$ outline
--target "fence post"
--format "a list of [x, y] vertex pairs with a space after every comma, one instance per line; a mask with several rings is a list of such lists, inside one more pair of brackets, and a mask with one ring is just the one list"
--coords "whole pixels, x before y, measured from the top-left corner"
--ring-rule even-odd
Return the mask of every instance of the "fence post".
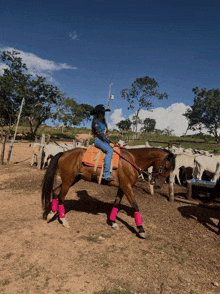
[[76, 140], [74, 138], [73, 143], [73, 148], [76, 148]]
[[168, 144], [168, 148], [171, 152], [173, 144], [169, 142]]
[[50, 139], [50, 134], [48, 134], [47, 137], [47, 143], [46, 143], [48, 146]]
[[42, 162], [42, 158], [43, 148], [45, 144], [45, 136], [43, 133], [40, 141], [40, 144], [39, 154], [38, 161], [38, 169], [41, 169]]
[[85, 147], [89, 147], [91, 135], [91, 131], [90, 130], [89, 135], [87, 142], [87, 146]]
[[145, 147], [149, 147], [150, 145], [148, 141], [148, 139], [145, 143]]
[[170, 173], [169, 182], [169, 200], [170, 202], [174, 202], [174, 183], [175, 177], [173, 172]]
[[2, 144], [1, 159], [1, 163], [3, 166], [4, 162], [4, 154], [5, 150], [6, 136], [4, 136], [2, 140]]
[[13, 145], [15, 141], [13, 137], [11, 140], [11, 141], [9, 149], [7, 163], [10, 164], [11, 160], [12, 153], [13, 149]]

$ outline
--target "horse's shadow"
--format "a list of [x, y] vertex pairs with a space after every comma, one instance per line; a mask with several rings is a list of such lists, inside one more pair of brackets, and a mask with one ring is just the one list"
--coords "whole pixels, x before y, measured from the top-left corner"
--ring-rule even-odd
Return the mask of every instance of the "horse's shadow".
[[[66, 214], [70, 211], [86, 212], [86, 213], [95, 215], [102, 214], [106, 214], [107, 221], [106, 219], [107, 225], [111, 225], [111, 222], [109, 220], [110, 215], [113, 205], [113, 204], [99, 200], [90, 196], [86, 190], [78, 190], [80, 191], [76, 191], [76, 192], [78, 199], [70, 200], [65, 199], [65, 210]], [[134, 213], [131, 207], [125, 206], [127, 205], [120, 204], [119, 207], [119, 211], [123, 211], [129, 216], [134, 217]], [[119, 217], [117, 215], [117, 220], [119, 221], [129, 229], [132, 233], [137, 234], [136, 230], [132, 227], [125, 221]]]
[[[213, 232], [218, 235], [220, 234], [220, 215], [219, 206], [213, 206], [213, 208], [212, 209], [206, 208], [205, 207], [201, 205], [195, 205], [197, 206], [192, 205], [194, 206], [183, 206], [178, 208], [179, 211], [183, 217], [194, 219], [196, 221], [200, 223], [209, 230]], [[211, 220], [213, 219], [217, 219], [218, 220], [218, 224], [217, 224]]]

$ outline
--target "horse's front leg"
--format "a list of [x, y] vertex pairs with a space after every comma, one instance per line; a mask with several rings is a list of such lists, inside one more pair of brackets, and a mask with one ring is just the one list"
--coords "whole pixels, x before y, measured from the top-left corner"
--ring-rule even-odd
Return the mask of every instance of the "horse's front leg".
[[128, 200], [132, 207], [134, 211], [134, 215], [135, 221], [138, 231], [138, 236], [141, 238], [145, 239], [146, 237], [145, 232], [143, 226], [142, 218], [140, 212], [139, 213], [139, 208], [136, 201], [133, 193], [132, 188], [127, 188], [125, 193]]
[[119, 229], [117, 222], [116, 224], [116, 219], [120, 203], [121, 203], [122, 198], [124, 194], [124, 192], [119, 188], [117, 193], [113, 207], [110, 215], [110, 219], [112, 228], [113, 228], [117, 230]]
[[[138, 231], [138, 236], [145, 239], [146, 238], [144, 229], [142, 225], [142, 221], [141, 214], [140, 214], [138, 206], [134, 198], [133, 192], [130, 188], [129, 191], [126, 191], [126, 195], [129, 202], [134, 211], [134, 215], [135, 221]], [[118, 224], [117, 226], [116, 219], [117, 215], [119, 206], [123, 197], [124, 193], [121, 188], [119, 188], [114, 204], [111, 212], [110, 217], [111, 224], [114, 229], [118, 229]]]
[[144, 239], [146, 238], [145, 232], [142, 223], [143, 225], [141, 214], [140, 214], [138, 206], [136, 202], [134, 200], [134, 205], [133, 203], [132, 207], [134, 210], [134, 215], [135, 221], [138, 231], [139, 238], [140, 237]]

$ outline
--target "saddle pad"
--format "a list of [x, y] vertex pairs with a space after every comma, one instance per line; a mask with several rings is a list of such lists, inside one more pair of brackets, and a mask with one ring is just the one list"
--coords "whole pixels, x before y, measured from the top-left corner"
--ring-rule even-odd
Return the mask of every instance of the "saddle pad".
[[[83, 163], [88, 166], [95, 166], [96, 164], [97, 158], [98, 160], [97, 167], [102, 167], [102, 166], [104, 162], [104, 158], [105, 154], [99, 149], [94, 146], [90, 146], [85, 153], [82, 160]], [[117, 169], [119, 160], [119, 155], [113, 152], [112, 161], [112, 165], [113, 169]], [[112, 148], [119, 153], [120, 153], [120, 149], [121, 148], [117, 147]]]

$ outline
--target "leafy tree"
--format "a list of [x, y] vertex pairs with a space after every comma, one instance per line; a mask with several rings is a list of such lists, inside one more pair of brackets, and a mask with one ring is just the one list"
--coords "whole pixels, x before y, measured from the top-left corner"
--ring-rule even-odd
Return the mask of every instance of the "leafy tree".
[[2, 130], [4, 126], [8, 126], [9, 135], [16, 121], [18, 111], [22, 100], [25, 95], [25, 86], [27, 82], [30, 77], [28, 74], [24, 74], [23, 70], [27, 70], [26, 65], [22, 63], [22, 59], [18, 55], [19, 53], [15, 51], [9, 52], [11, 51], [0, 51], [0, 56], [1, 60], [5, 63], [7, 67], [3, 69], [3, 75], [0, 76], [0, 123]]
[[218, 129], [220, 126], [220, 89], [212, 89], [208, 90], [205, 88], [199, 90], [197, 86], [196, 88], [193, 88], [193, 91], [196, 96], [194, 98], [194, 104], [190, 107], [192, 108], [187, 110], [183, 115], [187, 118], [188, 122], [188, 129], [201, 131], [203, 128], [207, 128], [210, 134], [214, 135], [215, 138], [218, 142]]
[[27, 69], [26, 64], [22, 63], [22, 59], [18, 55], [21, 53], [14, 51], [0, 51], [0, 57], [7, 66], [4, 70], [3, 74], [0, 78], [0, 121], [1, 127], [8, 125], [10, 131], [16, 121], [17, 115], [22, 99], [25, 98], [25, 101], [22, 112], [22, 116], [28, 118], [31, 137], [34, 138], [40, 125], [50, 118], [55, 117], [54, 113], [61, 108], [65, 99], [64, 94], [60, 92], [57, 87], [46, 83], [46, 79], [40, 76], [34, 78], [30, 75], [26, 73]]
[[154, 79], [147, 76], [146, 76], [142, 78], [137, 78], [130, 89], [124, 89], [121, 91], [121, 95], [123, 99], [126, 99], [129, 105], [128, 109], [130, 109], [134, 112], [136, 119], [136, 133], [137, 131], [138, 119], [140, 110], [143, 108], [148, 110], [152, 108], [154, 106], [152, 100], [154, 98], [161, 100], [164, 98], [168, 98], [168, 95], [165, 93], [158, 93], [157, 89], [159, 85], [158, 84]]
[[34, 138], [39, 127], [43, 123], [48, 119], [54, 117], [54, 113], [57, 108], [61, 107], [61, 106], [65, 99], [64, 93], [61, 93], [57, 87], [46, 83], [46, 78], [39, 76], [37, 76], [37, 79], [30, 81], [30, 86], [28, 90], [28, 96], [26, 97], [24, 110], [23, 112], [23, 116], [27, 117], [29, 122], [31, 137]]
[[54, 119], [58, 120], [58, 121], [63, 123], [65, 126], [76, 125], [80, 125], [83, 121], [87, 121], [91, 119], [90, 116], [90, 112], [94, 109], [93, 106], [86, 104], [79, 104], [73, 99], [67, 98], [63, 101], [63, 105], [58, 109], [57, 110], [54, 116]]
[[162, 132], [164, 135], [172, 136], [174, 131], [173, 129], [170, 129], [170, 127], [165, 128]]
[[156, 121], [155, 119], [147, 118], [146, 119], [145, 118], [143, 122], [144, 126], [141, 129], [142, 132], [146, 132], [153, 133], [155, 131]]
[[132, 121], [131, 123], [130, 119], [125, 119], [127, 120], [122, 120], [118, 123], [115, 125], [120, 129], [118, 130], [125, 131], [129, 131], [131, 128]]
[[142, 124], [142, 120], [136, 115], [133, 115], [132, 120], [133, 130], [134, 132], [136, 127], [136, 134], [137, 132], [137, 128], [138, 124]]
[[163, 131], [159, 129], [155, 129], [154, 133], [157, 135], [162, 135], [163, 133]]

